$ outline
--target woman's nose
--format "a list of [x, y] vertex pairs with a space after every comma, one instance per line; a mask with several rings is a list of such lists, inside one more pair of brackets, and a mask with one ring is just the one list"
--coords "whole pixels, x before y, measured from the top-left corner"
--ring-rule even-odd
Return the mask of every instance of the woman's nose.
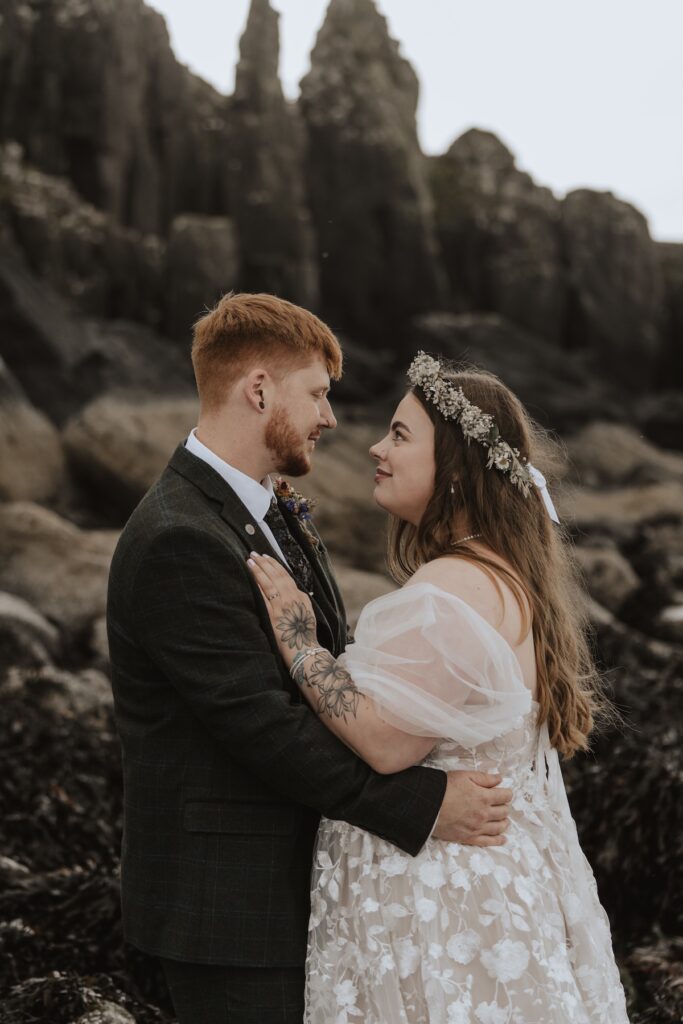
[[384, 444], [385, 438], [370, 447], [369, 452], [370, 456], [380, 461], [384, 459], [386, 454]]

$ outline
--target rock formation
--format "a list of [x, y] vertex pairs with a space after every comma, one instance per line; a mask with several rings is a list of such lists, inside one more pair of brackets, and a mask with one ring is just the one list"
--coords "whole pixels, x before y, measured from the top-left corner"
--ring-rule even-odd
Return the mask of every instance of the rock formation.
[[560, 226], [560, 204], [549, 189], [536, 185], [530, 176], [517, 168], [512, 154], [496, 136], [489, 132], [472, 129], [458, 138], [444, 155], [430, 160], [430, 176], [435, 201], [437, 230], [450, 287], [450, 305], [455, 311], [486, 310], [498, 312], [509, 320], [553, 342], [560, 343], [563, 335], [566, 291], [562, 261]]
[[246, 27], [241, 39], [234, 93], [227, 106], [227, 151], [226, 155], [228, 207], [236, 222], [242, 260], [240, 283], [243, 290], [271, 292], [308, 307], [316, 307], [318, 300], [318, 269], [313, 230], [305, 192], [305, 141], [304, 128], [297, 107], [285, 101], [278, 73], [279, 51], [278, 15], [267, 0], [253, 0]]
[[140, 0], [51, 0], [1, 0], [2, 34], [0, 45], [0, 92], [3, 96], [0, 135], [20, 141], [29, 161], [50, 174], [69, 177], [84, 198], [113, 215], [119, 222], [147, 231], [159, 231], [178, 210], [209, 211], [217, 190], [218, 149], [223, 125], [223, 102], [218, 93], [179, 64], [172, 53], [164, 19]]
[[443, 290], [425, 162], [418, 144], [415, 118], [419, 86], [412, 67], [400, 55], [398, 45], [388, 34], [386, 22], [371, 0], [332, 0], [311, 55], [311, 70], [301, 82], [301, 107], [309, 133], [308, 180], [310, 199], [318, 238], [323, 306], [336, 324], [389, 338], [405, 326], [406, 315], [441, 305]]
[[569, 273], [569, 304], [566, 345], [570, 349], [585, 349], [595, 353], [602, 368], [620, 379], [636, 391], [656, 382], [662, 347], [662, 279], [656, 248], [650, 237], [645, 217], [631, 205], [618, 199], [611, 194], [582, 189], [569, 193], [562, 203], [563, 244]]

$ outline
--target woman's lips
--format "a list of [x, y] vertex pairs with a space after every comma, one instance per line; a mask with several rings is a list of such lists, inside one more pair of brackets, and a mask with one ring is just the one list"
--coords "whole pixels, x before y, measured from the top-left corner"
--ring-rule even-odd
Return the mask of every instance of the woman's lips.
[[374, 479], [377, 484], [382, 480], [391, 477], [391, 474], [386, 473], [378, 469], [377, 468]]

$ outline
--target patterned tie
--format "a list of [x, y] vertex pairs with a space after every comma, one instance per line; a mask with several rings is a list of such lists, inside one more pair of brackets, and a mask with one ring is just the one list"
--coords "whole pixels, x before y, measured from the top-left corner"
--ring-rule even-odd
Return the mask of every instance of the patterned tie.
[[264, 522], [269, 526], [288, 563], [294, 577], [300, 589], [310, 594], [313, 589], [313, 573], [309, 562], [302, 549], [290, 532], [286, 522], [278, 506], [277, 499], [273, 497], [268, 511], [264, 518]]

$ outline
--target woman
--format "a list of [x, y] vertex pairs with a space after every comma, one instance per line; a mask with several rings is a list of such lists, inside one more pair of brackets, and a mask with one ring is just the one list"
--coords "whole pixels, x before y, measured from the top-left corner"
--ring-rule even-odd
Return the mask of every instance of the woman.
[[509, 830], [484, 850], [431, 839], [413, 860], [382, 839], [342, 822], [321, 822], [314, 871], [307, 971], [306, 1024], [361, 1021], [365, 1024], [628, 1024], [624, 996], [612, 952], [609, 926], [569, 810], [558, 760], [586, 747], [600, 699], [573, 584], [573, 570], [542, 475], [531, 465], [544, 441], [517, 399], [495, 376], [476, 370], [457, 371], [419, 352], [408, 373], [412, 387], [397, 408], [389, 434], [370, 449], [377, 463], [375, 501], [392, 515], [388, 563], [401, 589], [371, 602], [361, 613], [355, 641], [337, 661], [317, 644], [311, 603], [274, 559], [255, 556], [249, 562], [268, 605], [281, 652], [307, 700], [331, 730], [380, 772], [394, 772], [420, 761], [441, 768], [499, 772], [514, 791]]

